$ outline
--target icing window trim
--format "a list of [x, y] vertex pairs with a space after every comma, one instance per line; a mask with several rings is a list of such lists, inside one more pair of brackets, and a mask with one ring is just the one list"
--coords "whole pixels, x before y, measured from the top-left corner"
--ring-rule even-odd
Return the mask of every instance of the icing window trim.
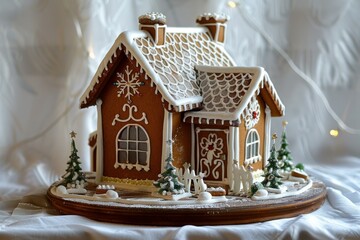
[[[151, 151], [150, 144], [150, 139], [148, 134], [145, 129], [141, 125], [135, 124], [127, 124], [118, 131], [115, 142], [116, 148], [116, 161], [114, 165], [114, 169], [120, 167], [123, 169], [128, 169], [130, 170], [134, 168], [138, 171], [145, 170], [146, 172], [150, 170], [150, 155]], [[139, 153], [146, 153], [145, 160], [145, 164], [140, 163], [141, 158]], [[135, 135], [134, 139], [129, 139], [131, 138], [130, 133], [132, 127], [135, 127]], [[130, 163], [129, 158], [130, 154], [135, 154], [135, 163]], [[121, 162], [120, 154], [126, 154], [125, 162]], [[122, 136], [122, 134], [126, 129], [126, 136]], [[140, 134], [143, 134], [144, 139], [140, 139]], [[140, 149], [143, 148], [144, 150]]]
[[262, 158], [260, 154], [260, 139], [258, 131], [256, 129], [252, 129], [248, 131], [246, 138], [245, 155], [245, 159], [244, 164], [246, 165], [253, 164], [261, 160]]

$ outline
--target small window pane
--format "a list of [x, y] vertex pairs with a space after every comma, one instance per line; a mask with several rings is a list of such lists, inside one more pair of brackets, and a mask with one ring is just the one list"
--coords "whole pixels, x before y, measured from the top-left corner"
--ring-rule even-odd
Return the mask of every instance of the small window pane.
[[128, 154], [128, 163], [132, 164], [136, 164], [137, 162], [137, 156], [136, 151], [129, 151]]
[[119, 151], [119, 162], [122, 163], [127, 163], [127, 155], [126, 151]]
[[120, 134], [120, 139], [123, 140], [127, 140], [128, 137], [127, 136], [128, 131], [126, 127], [125, 130], [124, 128]]
[[138, 149], [142, 151], [147, 151], [147, 143], [145, 142], [146, 143], [142, 142], [139, 142], [138, 145]]
[[139, 128], [138, 130], [140, 131], [138, 131], [139, 137], [139, 141], [147, 141], [148, 140], [146, 134], [143, 130], [144, 129]]
[[254, 129], [250, 130], [250, 131], [246, 140], [246, 160], [256, 160], [259, 155], [259, 146], [260, 142], [259, 140], [259, 136], [256, 130]]
[[136, 150], [136, 143], [134, 142], [129, 142], [128, 145], [129, 143], [129, 148], [127, 149], [132, 150]]
[[129, 140], [136, 140], [137, 135], [136, 132], [136, 126], [130, 126], [129, 132], [130, 130], [129, 135]]
[[253, 132], [253, 141], [257, 141], [258, 139], [258, 134], [257, 136], [256, 132]]
[[122, 149], [127, 149], [127, 142], [124, 141], [120, 141], [119, 144], [119, 148]]
[[138, 154], [139, 160], [139, 164], [144, 165], [146, 165], [147, 164], [146, 159], [147, 161], [146, 157], [147, 159], [147, 154], [144, 152], [139, 152]]

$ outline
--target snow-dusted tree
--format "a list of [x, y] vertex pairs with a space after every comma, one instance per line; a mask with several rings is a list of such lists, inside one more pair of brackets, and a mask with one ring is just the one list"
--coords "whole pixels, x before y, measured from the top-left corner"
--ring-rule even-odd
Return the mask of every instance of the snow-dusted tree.
[[293, 164], [293, 159], [291, 155], [291, 152], [288, 147], [289, 144], [288, 143], [286, 133], [286, 125], [289, 124], [285, 121], [283, 121], [283, 129], [281, 142], [281, 146], [279, 150], [277, 151], [278, 155], [278, 157], [277, 155], [278, 160], [282, 161], [282, 164], [281, 169], [286, 172], [289, 172], [294, 169]]
[[276, 159], [275, 139], [277, 138], [276, 134], [273, 134], [273, 144], [271, 150], [270, 149], [271, 154], [268, 160], [268, 162], [264, 170], [264, 179], [261, 184], [265, 187], [267, 187], [279, 189], [281, 184], [282, 184], [281, 180], [282, 176], [278, 173], [279, 168], [280, 169], [277, 158]]
[[159, 175], [159, 179], [153, 183], [156, 188], [159, 188], [158, 193], [162, 195], [164, 195], [181, 194], [185, 192], [184, 189], [184, 184], [180, 182], [178, 177], [176, 173], [176, 170], [172, 163], [173, 159], [171, 153], [170, 153], [168, 157], [165, 161], [166, 161], [165, 171], [160, 174]]
[[67, 187], [70, 188], [74, 188], [83, 187], [86, 181], [84, 174], [83, 174], [81, 166], [80, 167], [81, 162], [79, 161], [79, 157], [77, 154], [78, 151], [76, 147], [74, 139], [76, 135], [76, 133], [72, 131], [70, 134], [72, 139], [71, 144], [71, 154], [69, 157], [70, 159], [67, 163], [68, 167], [67, 165], [66, 173], [62, 176], [63, 180], [62, 184]]

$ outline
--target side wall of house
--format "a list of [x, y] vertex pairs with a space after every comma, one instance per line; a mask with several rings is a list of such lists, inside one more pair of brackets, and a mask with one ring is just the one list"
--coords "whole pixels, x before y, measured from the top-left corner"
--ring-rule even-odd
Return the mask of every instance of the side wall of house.
[[183, 113], [174, 112], [173, 114], [172, 112], [172, 135], [174, 143], [173, 144], [173, 156], [174, 160], [173, 165], [178, 168], [182, 168], [184, 163], [186, 162], [190, 164], [191, 162], [191, 124], [183, 122]]
[[139, 67], [136, 67], [134, 61], [124, 57], [115, 69], [103, 90], [100, 96], [102, 103], [101, 109], [102, 115], [103, 141], [104, 150], [103, 159], [103, 176], [123, 179], [127, 178], [132, 179], [156, 179], [161, 169], [162, 137], [164, 111], [160, 94], [155, 94], [155, 88], [150, 86], [151, 80], [145, 78], [144, 73], [140, 73]]
[[260, 108], [260, 115], [259, 120], [256, 125], [249, 129], [246, 129], [245, 119], [241, 119], [241, 123], [239, 127], [240, 145], [239, 151], [240, 150], [239, 156], [240, 158], [239, 164], [246, 165], [245, 163], [246, 155], [246, 140], [248, 133], [251, 129], [256, 129], [259, 135], [260, 141], [260, 147], [259, 152], [261, 157], [262, 157], [261, 161], [258, 161], [252, 164], [249, 165], [252, 166], [254, 170], [261, 169], [263, 168], [263, 161], [265, 161], [264, 157], [265, 157], [264, 151], [266, 139], [265, 138], [265, 111], [266, 105], [264, 101], [260, 95], [259, 94], [256, 98], [259, 104]]

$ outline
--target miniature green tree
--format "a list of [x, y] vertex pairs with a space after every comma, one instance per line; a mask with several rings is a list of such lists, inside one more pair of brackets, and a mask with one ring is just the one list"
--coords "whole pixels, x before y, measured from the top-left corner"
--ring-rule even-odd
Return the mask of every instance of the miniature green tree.
[[69, 156], [70, 160], [67, 163], [67, 167], [66, 172], [63, 176], [63, 180], [62, 184], [68, 188], [73, 187], [83, 186], [85, 184], [86, 180], [81, 168], [80, 164], [82, 163], [79, 160], [79, 156], [77, 155], [78, 149], [77, 151], [74, 139], [76, 136], [76, 134], [73, 130], [70, 134], [72, 139], [71, 144], [71, 155]]
[[285, 172], [289, 172], [294, 169], [293, 163], [293, 159], [291, 155], [291, 152], [288, 147], [289, 144], [288, 143], [286, 133], [286, 125], [289, 123], [285, 121], [283, 121], [283, 129], [281, 142], [281, 146], [279, 150], [276, 152], [278, 152], [278, 156], [277, 159], [283, 162], [282, 163], [281, 169], [285, 171]]
[[184, 193], [184, 184], [180, 182], [177, 175], [176, 174], [176, 170], [172, 163], [173, 159], [171, 153], [170, 153], [168, 157], [165, 161], [166, 161], [165, 171], [160, 174], [159, 175], [159, 179], [153, 183], [155, 187], [159, 188], [158, 193], [162, 195], [166, 195], [179, 194]]
[[282, 176], [280, 175], [279, 175], [278, 171], [280, 168], [278, 164], [278, 161], [276, 157], [275, 140], [277, 138], [276, 134], [273, 134], [273, 144], [271, 150], [271, 154], [268, 160], [268, 162], [264, 170], [265, 174], [264, 175], [264, 179], [261, 184], [265, 187], [267, 187], [279, 189], [279, 184], [280, 186], [282, 184], [281, 180]]

